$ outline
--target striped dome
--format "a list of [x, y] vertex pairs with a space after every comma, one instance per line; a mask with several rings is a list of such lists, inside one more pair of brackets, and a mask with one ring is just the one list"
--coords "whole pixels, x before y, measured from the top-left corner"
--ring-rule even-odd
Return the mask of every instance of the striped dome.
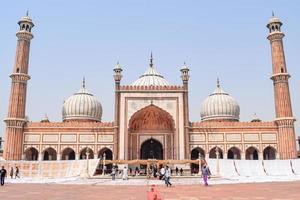
[[84, 82], [83, 81], [83, 85], [81, 89], [76, 93], [70, 97], [64, 102], [62, 111], [62, 115], [63, 121], [67, 121], [72, 120], [70, 121], [78, 120], [83, 121], [81, 120], [88, 121], [101, 121], [102, 113], [102, 107], [99, 101], [91, 94], [86, 90]]
[[153, 64], [153, 60], [152, 55], [151, 53], [150, 63], [149, 67], [144, 74], [139, 77], [139, 79], [138, 79], [133, 83], [130, 85], [137, 86], [168, 86], [169, 84], [164, 78], [162, 75], [160, 75], [154, 67]]
[[217, 87], [215, 91], [208, 97], [206, 98], [202, 104], [201, 109], [201, 119], [202, 121], [213, 120], [226, 120], [239, 121], [240, 108], [236, 100], [226, 93], [220, 88], [219, 81], [218, 82]]

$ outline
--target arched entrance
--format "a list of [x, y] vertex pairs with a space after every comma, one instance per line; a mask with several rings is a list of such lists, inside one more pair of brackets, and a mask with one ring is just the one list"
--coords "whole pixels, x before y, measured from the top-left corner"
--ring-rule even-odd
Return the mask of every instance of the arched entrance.
[[199, 157], [199, 152], [201, 156], [201, 158], [205, 159], [205, 152], [202, 148], [198, 147], [194, 148], [191, 152], [191, 159], [194, 160], [198, 159]]
[[146, 159], [150, 158], [163, 159], [174, 159], [174, 155], [178, 150], [173, 146], [179, 146], [174, 144], [179, 141], [174, 141], [175, 124], [171, 115], [166, 111], [155, 105], [151, 104], [143, 108], [133, 114], [129, 121], [127, 151], [129, 160], [136, 159]]
[[240, 150], [236, 147], [232, 147], [228, 150], [227, 157], [229, 159], [241, 159], [241, 157]]
[[273, 147], [269, 146], [265, 148], [263, 152], [263, 159], [266, 160], [272, 160], [276, 159], [276, 151]]
[[140, 155], [140, 159], [157, 159], [162, 160], [163, 158], [163, 148], [162, 144], [158, 141], [152, 138], [147, 140], [141, 145]]
[[28, 148], [25, 152], [25, 160], [32, 161], [38, 160], [38, 150], [36, 148], [32, 147]]
[[50, 147], [45, 150], [44, 151], [43, 159], [44, 161], [51, 160], [57, 160], [57, 154], [56, 150]]
[[[105, 173], [110, 173], [112, 168], [112, 163], [108, 164], [105, 162], [106, 160], [113, 160], [113, 153], [109, 148], [105, 147], [106, 148], [103, 148], [98, 152], [98, 156], [97, 156], [100, 162], [99, 163], [96, 169], [95, 175], [98, 174], [102, 174], [103, 172], [104, 167], [105, 169]], [[105, 161], [104, 160], [104, 156], [105, 157]], [[104, 166], [103, 164], [105, 164], [105, 168]]]
[[[194, 148], [191, 152], [191, 160], [195, 160], [199, 159], [199, 152], [201, 157], [203, 159], [205, 159], [205, 152], [202, 148], [198, 147]], [[198, 173], [199, 171], [199, 164], [193, 164], [192, 162], [191, 167], [191, 173], [194, 174]]]
[[[209, 153], [209, 158], [217, 158], [216, 150], [218, 149], [216, 149], [217, 147], [215, 147], [211, 149]], [[223, 159], [223, 151], [219, 148], [218, 147], [219, 156], [220, 159]]]
[[[79, 159], [87, 159], [87, 147], [81, 150]], [[94, 159], [94, 154], [93, 150], [89, 148], [88, 150], [89, 152], [89, 159]]]
[[246, 157], [245, 155], [246, 160], [258, 160], [258, 153], [257, 149], [253, 147], [249, 147], [246, 151]]
[[105, 154], [105, 159], [108, 160], [112, 160], [113, 156], [113, 154], [111, 150], [107, 148], [104, 148], [100, 150], [98, 154], [98, 158], [101, 158], [101, 160], [104, 156], [104, 152]]
[[62, 155], [62, 160], [75, 160], [75, 152], [74, 150], [70, 148], [67, 148], [63, 150]]

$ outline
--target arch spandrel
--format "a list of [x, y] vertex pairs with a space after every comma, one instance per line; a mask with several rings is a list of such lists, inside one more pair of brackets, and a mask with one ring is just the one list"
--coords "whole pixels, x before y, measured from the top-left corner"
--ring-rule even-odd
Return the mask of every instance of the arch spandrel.
[[133, 115], [132, 116], [129, 121], [129, 130], [131, 133], [136, 132], [158, 132], [156, 131], [165, 132], [174, 132], [175, 123], [171, 115], [166, 111], [155, 105], [151, 104], [151, 105], [145, 107], [139, 110]]
[[177, 108], [178, 104], [178, 100], [176, 96], [176, 100], [175, 98], [169, 99], [129, 99], [127, 102], [127, 116], [126, 121], [128, 125], [129, 123], [129, 122], [133, 115], [144, 108], [145, 108], [151, 105], [154, 105], [162, 109], [170, 114], [176, 123], [178, 111]]

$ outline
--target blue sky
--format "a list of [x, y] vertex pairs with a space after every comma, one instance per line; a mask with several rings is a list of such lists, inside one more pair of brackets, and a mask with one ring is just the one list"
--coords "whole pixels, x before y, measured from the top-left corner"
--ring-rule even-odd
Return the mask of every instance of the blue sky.
[[[155, 0], [85, 1], [63, 1], [59, 0], [45, 1], [30, 0], [22, 1], [12, 0], [0, 3], [1, 10], [0, 75], [0, 117], [2, 121], [6, 116], [11, 81], [9, 77], [12, 71], [15, 54], [16, 40], [15, 34], [18, 29], [17, 21], [29, 10], [30, 16], [36, 25], [33, 30], [34, 38], [31, 45], [29, 73], [32, 78], [28, 83], [27, 107], [26, 111], [31, 121], [39, 121], [46, 112], [51, 121], [61, 121], [61, 109], [64, 100], [80, 88], [82, 77], [86, 76], [87, 89], [101, 101], [103, 108], [103, 121], [112, 121], [114, 109], [114, 85], [112, 69], [118, 60], [124, 68], [122, 84], [130, 84], [139, 77], [147, 68], [151, 50], [153, 52], [155, 65], [157, 69], [169, 82], [177, 85], [181, 83], [179, 70], [184, 61], [190, 66], [190, 91], [189, 96], [191, 121], [200, 121], [200, 103], [216, 88], [216, 77], [220, 78], [222, 88], [238, 101], [241, 109], [241, 121], [250, 121], [255, 112], [262, 120], [269, 121], [274, 119], [273, 83], [270, 79], [271, 73], [271, 59], [269, 42], [266, 38], [268, 31], [266, 26], [273, 9], [284, 24], [282, 29], [285, 33], [284, 44], [288, 71], [291, 75], [290, 88], [295, 118], [300, 119], [300, 95], [298, 86], [300, 85], [299, 55], [300, 49], [300, 1], [269, 0], [235, 1], [193, 1]], [[0, 122], [0, 135], [4, 135], [4, 123]], [[297, 134], [300, 130], [300, 122], [296, 121]]]

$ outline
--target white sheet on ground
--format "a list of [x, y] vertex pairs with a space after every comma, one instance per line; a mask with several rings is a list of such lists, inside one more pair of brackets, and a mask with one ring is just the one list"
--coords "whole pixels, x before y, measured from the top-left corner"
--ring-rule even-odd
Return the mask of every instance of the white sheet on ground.
[[[220, 176], [228, 178], [231, 177], [235, 177], [239, 175], [236, 172], [234, 165], [233, 160], [221, 159], [219, 159], [219, 175], [222, 175]], [[217, 175], [217, 159], [207, 159], [207, 162], [209, 167], [212, 174], [213, 175]]]
[[263, 161], [265, 172], [266, 170], [267, 175], [274, 176], [281, 176], [279, 175], [285, 176], [294, 175], [292, 171], [291, 165], [290, 164], [290, 160], [265, 160]]
[[292, 164], [292, 166], [293, 170], [296, 175], [300, 175], [300, 159], [293, 159], [295, 160], [291, 160]]
[[264, 171], [263, 165], [262, 164], [262, 160], [234, 160], [237, 171], [240, 176], [244, 176], [248, 177], [253, 176], [253, 177], [262, 176], [266, 176], [266, 174]]

